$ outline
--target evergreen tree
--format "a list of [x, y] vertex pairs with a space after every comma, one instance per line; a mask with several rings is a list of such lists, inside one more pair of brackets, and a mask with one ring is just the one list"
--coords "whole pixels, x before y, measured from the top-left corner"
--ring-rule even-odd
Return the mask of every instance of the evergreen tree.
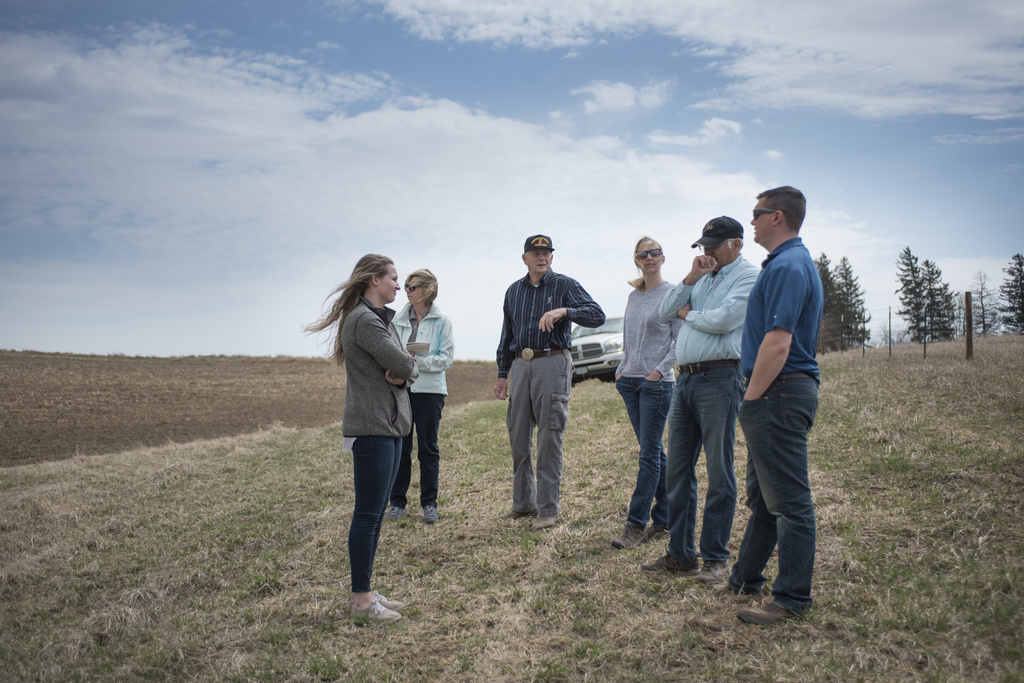
[[985, 335], [998, 333], [1000, 326], [999, 309], [995, 292], [988, 287], [989, 281], [987, 274], [979, 270], [976, 274], [972, 283], [972, 317], [975, 335]]
[[897, 263], [897, 272], [901, 287], [898, 291], [902, 308], [897, 313], [907, 321], [910, 340], [918, 343], [926, 340], [951, 339], [956, 337], [957, 297], [942, 279], [941, 271], [936, 264], [928, 260], [919, 262], [907, 246], [901, 253]]
[[851, 264], [848, 258], [844, 256], [834, 270], [833, 274], [834, 298], [834, 306], [833, 319], [840, 321], [840, 331], [843, 339], [851, 346], [865, 344], [870, 336], [870, 332], [866, 329], [866, 325], [871, 319], [867, 313], [864, 303], [864, 293], [859, 284], [858, 278], [854, 275]]
[[907, 322], [907, 331], [911, 342], [919, 343], [925, 339], [926, 303], [924, 280], [917, 257], [912, 254], [908, 246], [900, 253], [897, 263], [897, 276], [901, 286], [897, 291], [901, 306], [897, 313]]
[[948, 340], [957, 338], [957, 295], [951, 291], [948, 284], [942, 281], [942, 273], [936, 264], [926, 259], [921, 265], [921, 270], [924, 287], [928, 338], [935, 340]]
[[1007, 329], [1018, 334], [1024, 334], [1024, 255], [1018, 253], [1013, 256], [1009, 267], [1002, 269], [1008, 275], [1000, 289], [1003, 303], [1001, 307], [1002, 317], [1001, 321]]

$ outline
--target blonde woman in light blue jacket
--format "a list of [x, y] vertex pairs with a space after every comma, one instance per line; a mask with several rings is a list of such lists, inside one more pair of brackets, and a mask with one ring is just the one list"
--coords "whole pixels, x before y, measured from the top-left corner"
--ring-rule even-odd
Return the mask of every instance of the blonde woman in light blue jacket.
[[416, 431], [418, 456], [420, 467], [420, 496], [424, 522], [431, 523], [438, 522], [437, 501], [440, 455], [438, 444], [438, 429], [447, 391], [445, 372], [454, 362], [454, 345], [451, 322], [434, 303], [437, 293], [437, 279], [430, 270], [422, 269], [409, 274], [405, 282], [405, 291], [409, 302], [393, 320], [403, 344], [418, 343], [427, 347], [409, 349], [416, 361], [419, 377], [410, 389], [413, 425], [403, 440], [401, 458], [397, 475], [391, 491], [390, 506], [386, 515], [388, 519], [396, 520], [404, 516], [411, 477], [412, 432]]

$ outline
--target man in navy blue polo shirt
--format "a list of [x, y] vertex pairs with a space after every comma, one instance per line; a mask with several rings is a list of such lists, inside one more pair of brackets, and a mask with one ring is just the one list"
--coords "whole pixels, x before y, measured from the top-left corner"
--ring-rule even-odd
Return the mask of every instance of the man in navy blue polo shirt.
[[[509, 399], [507, 421], [513, 464], [513, 508], [505, 517], [512, 519], [538, 515], [531, 528], [538, 530], [554, 526], [559, 513], [559, 499], [562, 470], [562, 434], [567, 422], [572, 370], [570, 350], [570, 329], [573, 322], [588, 327], [598, 327], [605, 322], [605, 313], [576, 280], [551, 271], [554, 247], [548, 235], [534, 235], [526, 239], [522, 259], [528, 270], [526, 276], [512, 283], [505, 293], [502, 334], [496, 355], [499, 374], [493, 391], [499, 400]], [[536, 479], [533, 470], [532, 447], [534, 427], [537, 431], [537, 456]]]
[[762, 192], [753, 213], [754, 240], [769, 252], [749, 296], [742, 342], [740, 369], [747, 382], [738, 417], [747, 442], [748, 460], [746, 481], [747, 504], [752, 512], [727, 586], [734, 592], [760, 596], [766, 579], [762, 572], [777, 547], [779, 571], [771, 589], [773, 601], [765, 607], [739, 610], [738, 619], [750, 623], [768, 625], [800, 616], [811, 607], [811, 584], [815, 552], [816, 525], [808, 473], [807, 434], [812, 427], [818, 403], [819, 371], [815, 356], [823, 309], [823, 290], [815, 264], [798, 234], [806, 212], [806, 199], [799, 190], [786, 186]]

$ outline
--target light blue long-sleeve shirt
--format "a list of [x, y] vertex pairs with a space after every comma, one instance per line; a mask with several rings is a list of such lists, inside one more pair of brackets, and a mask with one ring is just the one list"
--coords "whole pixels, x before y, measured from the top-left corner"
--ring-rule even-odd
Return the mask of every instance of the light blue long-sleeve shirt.
[[[430, 343], [428, 353], [415, 355], [419, 377], [410, 387], [411, 393], [433, 393], [447, 395], [446, 378], [445, 371], [451, 367], [454, 361], [454, 345], [451, 321], [436, 304], [432, 303], [430, 309], [419, 324], [416, 340]], [[399, 314], [392, 319], [403, 345], [409, 342], [412, 332], [411, 320], [415, 315], [412, 304], [408, 302]]]
[[735, 261], [721, 268], [717, 274], [707, 273], [692, 286], [685, 285], [682, 281], [662, 298], [658, 313], [663, 320], [676, 319], [678, 310], [689, 303], [692, 309], [681, 323], [676, 343], [676, 358], [678, 363], [687, 364], [726, 359], [740, 359], [743, 327], [749, 294], [759, 274], [759, 269], [740, 256]]

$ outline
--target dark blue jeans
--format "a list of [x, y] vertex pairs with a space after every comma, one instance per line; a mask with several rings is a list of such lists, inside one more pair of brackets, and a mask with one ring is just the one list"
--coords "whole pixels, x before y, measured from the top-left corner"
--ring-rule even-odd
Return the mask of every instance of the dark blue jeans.
[[348, 543], [351, 571], [352, 593], [370, 592], [372, 570], [382, 523], [400, 457], [402, 439], [386, 437], [356, 437], [353, 447], [353, 464], [355, 503], [348, 536]]
[[410, 392], [413, 423], [409, 433], [403, 440], [400, 463], [395, 481], [390, 494], [390, 505], [404, 509], [407, 504], [407, 493], [410, 485], [412, 464], [411, 459], [414, 430], [417, 438], [418, 459], [420, 466], [420, 501], [422, 506], [437, 505], [440, 454], [438, 446], [438, 437], [439, 425], [445, 400], [444, 394]]
[[698, 555], [695, 542], [698, 495], [697, 465], [702, 448], [705, 454], [708, 479], [700, 538], [700, 554], [703, 561], [725, 562], [729, 556], [728, 543], [731, 533], [737, 498], [737, 487], [734, 469], [734, 450], [737, 409], [742, 396], [742, 375], [738, 368], [722, 367], [691, 374], [682, 373], [677, 379], [668, 421], [668, 468], [667, 477], [670, 531], [669, 555], [680, 561], [690, 561]]
[[735, 590], [760, 588], [766, 581], [763, 571], [777, 545], [779, 571], [771, 590], [776, 604], [795, 612], [803, 612], [812, 605], [811, 588], [815, 551], [816, 533], [815, 517], [808, 476], [807, 435], [813, 424], [818, 403], [818, 384], [811, 378], [777, 379], [760, 399], [741, 402], [739, 418], [748, 446], [747, 505], [752, 512], [728, 583]]
[[665, 424], [671, 401], [673, 384], [669, 382], [650, 381], [645, 378], [620, 377], [616, 382], [616, 388], [622, 397], [631, 423], [640, 447], [638, 477], [628, 510], [627, 523], [638, 529], [645, 529], [649, 520], [653, 526], [668, 527], [668, 508], [666, 498], [666, 479], [667, 457], [662, 442]]

